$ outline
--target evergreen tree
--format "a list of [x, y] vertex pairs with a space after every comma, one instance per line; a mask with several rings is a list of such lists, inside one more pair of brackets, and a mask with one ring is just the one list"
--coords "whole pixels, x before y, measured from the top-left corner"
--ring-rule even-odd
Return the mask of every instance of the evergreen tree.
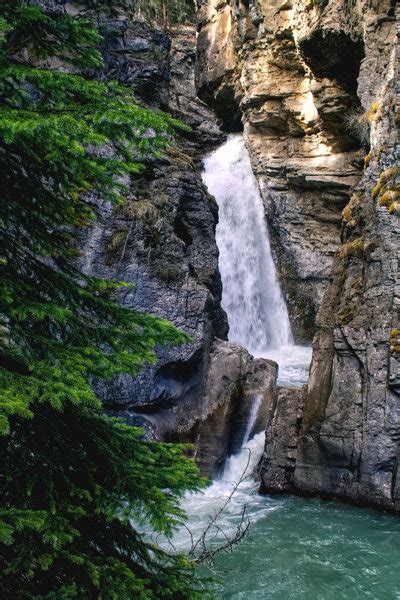
[[[0, 166], [2, 181], [0, 209], [0, 483], [0, 588], [6, 598], [100, 599], [205, 598], [190, 563], [181, 556], [172, 556], [147, 543], [133, 525], [148, 520], [157, 531], [168, 533], [183, 516], [177, 504], [185, 489], [197, 489], [202, 483], [191, 460], [183, 457], [182, 447], [140, 441], [141, 431], [105, 416], [90, 384], [93, 377], [108, 378], [122, 372], [134, 375], [145, 362], [155, 362], [155, 346], [183, 342], [187, 338], [166, 321], [129, 310], [115, 302], [119, 289], [126, 284], [85, 275], [76, 268], [76, 228], [88, 226], [96, 217], [96, 197], [122, 203], [127, 180], [140, 170], [140, 156], [160, 153], [179, 124], [166, 114], [152, 112], [138, 106], [129, 90], [114, 83], [102, 83], [77, 75], [75, 70], [101, 66], [101, 56], [96, 48], [101, 38], [88, 20], [58, 12], [46, 13], [33, 1], [2, 0], [0, 7]], [[62, 64], [62, 71], [48, 66]]]

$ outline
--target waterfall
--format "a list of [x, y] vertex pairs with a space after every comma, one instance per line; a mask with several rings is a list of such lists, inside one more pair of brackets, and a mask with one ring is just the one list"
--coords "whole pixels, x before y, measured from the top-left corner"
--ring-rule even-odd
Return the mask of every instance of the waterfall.
[[269, 242], [263, 204], [256, 179], [253, 173], [248, 153], [241, 134], [229, 135], [228, 141], [205, 159], [203, 180], [211, 194], [216, 197], [219, 207], [219, 222], [216, 233], [217, 244], [220, 252], [219, 263], [223, 286], [222, 305], [227, 314], [230, 328], [229, 340], [241, 345], [257, 356], [266, 356], [271, 349], [278, 349], [291, 343], [292, 339], [287, 309], [279, 287]]
[[294, 345], [292, 337], [287, 308], [279, 286], [271, 251], [263, 203], [242, 134], [230, 134], [226, 142], [204, 160], [203, 180], [208, 189], [216, 198], [219, 208], [219, 221], [216, 232], [216, 239], [220, 254], [219, 265], [223, 287], [222, 305], [228, 315], [229, 329], [229, 340], [243, 346], [256, 357], [272, 358], [279, 363], [279, 383], [287, 387], [299, 387], [307, 381], [311, 352], [311, 348]]
[[223, 542], [226, 536], [230, 537], [234, 535], [244, 507], [246, 507], [246, 515], [253, 524], [270, 512], [277, 509], [277, 503], [266, 501], [265, 496], [259, 495], [258, 490], [259, 482], [252, 476], [263, 448], [265, 439], [264, 433], [259, 433], [236, 454], [230, 457], [226, 464], [222, 475], [209, 486], [200, 492], [186, 494], [181, 505], [188, 517], [188, 525], [191, 532], [190, 536], [187, 529], [183, 527], [175, 535], [173, 539], [174, 549], [185, 551], [190, 547], [192, 535], [195, 541], [201, 536], [213, 515], [217, 513], [226, 500], [231, 494], [234, 486], [235, 492], [224, 510], [219, 516], [217, 526], [211, 528], [207, 541], [210, 546]]
[[249, 419], [246, 428], [243, 439], [242, 446], [244, 446], [249, 440], [257, 419], [258, 413], [262, 403], [263, 398], [261, 394], [256, 394], [256, 395], [252, 403], [251, 410], [250, 409]]
[[[243, 138], [240, 134], [230, 135], [223, 145], [205, 159], [204, 164], [203, 180], [219, 204], [219, 223], [215, 234], [220, 253], [219, 264], [223, 286], [222, 305], [226, 311], [230, 328], [229, 340], [245, 347], [255, 356], [276, 359], [280, 368], [280, 383], [286, 386], [300, 387], [307, 380], [308, 368], [311, 356], [311, 349], [293, 344], [287, 309], [280, 290], [272, 257], [262, 201]], [[260, 395], [255, 394], [244, 436], [241, 450], [227, 459], [223, 472], [212, 484], [201, 493], [186, 494], [181, 506], [188, 515], [191, 533], [195, 538], [204, 531], [212, 517], [231, 494], [233, 486], [241, 481], [234, 494], [219, 518], [218, 526], [210, 530], [210, 543], [221, 541], [236, 531], [238, 521], [245, 505], [249, 519], [254, 523], [279, 506], [276, 501], [270, 502], [257, 493], [259, 483], [253, 478], [254, 469], [263, 450], [265, 439], [263, 431], [250, 439], [262, 400]], [[183, 550], [191, 546], [187, 528], [181, 528], [174, 538], [174, 547]]]

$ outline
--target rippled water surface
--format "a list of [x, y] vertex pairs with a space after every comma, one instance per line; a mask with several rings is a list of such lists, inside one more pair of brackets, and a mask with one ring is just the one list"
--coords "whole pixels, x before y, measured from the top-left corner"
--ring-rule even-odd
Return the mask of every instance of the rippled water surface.
[[[223, 475], [202, 493], [187, 495], [182, 505], [189, 517], [188, 524], [195, 540], [202, 534], [211, 518], [225, 502], [236, 482], [240, 479], [247, 467], [246, 475], [217, 521], [220, 531], [210, 528], [208, 546], [224, 543], [224, 536], [233, 537], [244, 506], [250, 525], [247, 535], [231, 554], [220, 554], [213, 569], [214, 573], [221, 581], [219, 592], [222, 599], [247, 600], [269, 599], [284, 600], [360, 600], [366, 599], [387, 600], [400, 599], [400, 518], [388, 514], [334, 502], [285, 496], [263, 496], [258, 493], [259, 484], [253, 472], [263, 448], [264, 437], [263, 432], [254, 437], [239, 453], [228, 460]], [[175, 548], [185, 552], [191, 547], [187, 530], [183, 529], [174, 538]]]
[[[249, 442], [245, 434], [244, 447], [236, 456], [230, 457], [221, 476], [201, 494], [190, 494], [184, 499], [183, 506], [189, 517], [188, 524], [194, 541], [207, 529], [207, 545], [219, 545], [234, 534], [244, 507], [251, 524], [248, 534], [232, 554], [219, 555], [215, 567], [216, 575], [221, 579], [220, 594], [223, 599], [246, 600], [274, 599], [279, 600], [400, 600], [400, 519], [395, 517], [345, 505], [290, 497], [266, 497], [258, 494], [258, 483], [253, 471], [263, 451], [264, 437], [262, 432]], [[204, 161], [203, 179], [219, 204], [219, 223], [216, 236], [220, 252], [219, 263], [223, 286], [222, 304], [227, 313], [230, 327], [229, 339], [245, 347], [255, 356], [274, 359], [279, 365], [279, 385], [286, 387], [301, 387], [307, 380], [312, 349], [293, 344], [287, 309], [279, 286], [272, 255], [262, 201], [242, 136], [237, 134], [228, 137], [227, 141]], [[173, 539], [174, 549], [189, 552], [192, 540], [184, 527]], [[232, 489], [242, 477], [241, 483], [219, 517], [215, 527], [207, 528], [209, 522], [231, 494]], [[256, 396], [253, 414], [257, 413]]]
[[279, 600], [299, 599], [310, 600], [342, 600], [374, 599], [390, 600], [400, 598], [400, 521], [397, 517], [337, 503], [288, 497], [278, 499], [265, 497], [264, 502], [270, 511], [253, 524], [246, 538], [233, 554], [220, 556], [216, 565], [216, 571], [223, 581], [220, 591], [222, 598], [236, 600], [274, 599]]

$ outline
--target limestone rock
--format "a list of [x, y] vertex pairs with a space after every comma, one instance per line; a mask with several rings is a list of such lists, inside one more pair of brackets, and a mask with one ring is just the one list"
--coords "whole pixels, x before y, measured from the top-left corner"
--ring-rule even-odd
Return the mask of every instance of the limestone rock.
[[170, 29], [169, 34], [171, 38], [170, 67], [171, 78], [170, 82], [168, 107], [171, 112], [191, 127], [191, 131], [184, 134], [188, 145], [187, 150], [190, 154], [203, 156], [208, 149], [223, 141], [225, 137], [218, 125], [216, 116], [204, 102], [198, 97], [195, 82], [196, 38], [196, 32], [193, 25], [179, 25]]

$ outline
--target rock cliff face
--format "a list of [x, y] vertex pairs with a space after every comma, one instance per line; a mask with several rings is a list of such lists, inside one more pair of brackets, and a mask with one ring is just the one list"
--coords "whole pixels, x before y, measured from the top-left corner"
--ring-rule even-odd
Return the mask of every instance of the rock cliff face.
[[266, 446], [260, 469], [263, 490], [271, 492], [289, 491], [325, 495], [400, 510], [398, 463], [400, 433], [399, 338], [399, 241], [400, 157], [396, 131], [399, 121], [398, 108], [395, 6], [391, 1], [337, 0], [318, 2], [259, 0], [249, 4], [242, 1], [238, 12], [229, 1], [207, 0], [200, 9], [197, 80], [200, 95], [212, 106], [228, 128], [237, 129], [242, 124], [264, 200], [278, 267], [297, 338], [306, 339], [315, 330], [314, 351], [308, 390], [279, 392], [267, 429]]
[[286, 296], [294, 334], [299, 341], [312, 339], [316, 317], [328, 280], [333, 256], [340, 239], [341, 212], [348, 201], [351, 189], [358, 181], [361, 167], [359, 151], [363, 142], [347, 121], [361, 108], [356, 92], [359, 69], [364, 53], [362, 15], [354, 8], [341, 11], [339, 21], [333, 7], [339, 3], [332, 1], [323, 9], [321, 3], [263, 0], [240, 4], [240, 11], [235, 10], [233, 1], [209, 0], [200, 8], [199, 24], [197, 82], [200, 96], [210, 104], [228, 127], [238, 128], [242, 120], [246, 140], [263, 197], [281, 283]]
[[[366, 45], [369, 50], [360, 71], [359, 92], [367, 107], [375, 102], [375, 114], [371, 124], [371, 146], [363, 176], [343, 214], [341, 246], [335, 258], [331, 276], [317, 320], [318, 328], [314, 343], [314, 354], [299, 443], [294, 482], [295, 488], [307, 492], [328, 494], [396, 510], [400, 510], [400, 494], [398, 472], [400, 429], [399, 309], [400, 303], [399, 257], [400, 239], [399, 219], [400, 211], [400, 151], [396, 135], [395, 114], [396, 96], [394, 86], [396, 78], [395, 34], [393, 21], [380, 19], [381, 13], [367, 20]], [[378, 52], [383, 39], [385, 52]]]
[[[80, 237], [81, 265], [84, 271], [135, 284], [120, 294], [120, 301], [127, 306], [167, 319], [190, 335], [193, 341], [180, 348], [159, 349], [157, 365], [146, 368], [135, 380], [125, 375], [108, 382], [95, 382], [95, 388], [110, 413], [123, 417], [127, 422], [143, 426], [147, 437], [194, 442], [196, 455], [204, 473], [213, 475], [222, 463], [226, 452], [237, 445], [250, 409], [252, 395], [261, 394], [263, 407], [255, 427], [259, 432], [266, 426], [268, 407], [275, 393], [276, 364], [254, 359], [243, 349], [223, 341], [227, 335], [227, 319], [220, 305], [221, 289], [215, 231], [219, 212], [215, 200], [207, 192], [201, 181], [199, 162], [204, 153], [224, 139], [213, 112], [197, 97], [194, 79], [194, 66], [196, 51], [196, 35], [194, 26], [175, 27], [166, 33], [138, 19], [133, 0], [122, 0], [111, 7], [103, 2], [72, 3], [61, 0], [32, 0], [49, 11], [82, 11], [96, 23], [103, 37], [101, 48], [105, 66], [89, 75], [103, 79], [113, 79], [134, 89], [138, 101], [151, 108], [170, 111], [193, 129], [179, 135], [175, 145], [160, 159], [147, 159], [141, 176], [126, 181], [129, 188], [125, 203], [117, 208], [94, 198], [98, 220]], [[242, 418], [233, 418], [238, 409]], [[209, 424], [217, 422], [217, 431]]]

